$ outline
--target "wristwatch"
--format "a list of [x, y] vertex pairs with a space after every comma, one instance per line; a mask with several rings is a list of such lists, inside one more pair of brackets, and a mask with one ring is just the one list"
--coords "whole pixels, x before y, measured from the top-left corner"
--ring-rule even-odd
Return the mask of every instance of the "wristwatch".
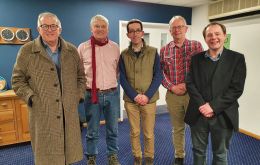
[[14, 32], [10, 29], [6, 28], [2, 29], [1, 33], [0, 33], [2, 38], [6, 41], [12, 41], [13, 40], [15, 36]]

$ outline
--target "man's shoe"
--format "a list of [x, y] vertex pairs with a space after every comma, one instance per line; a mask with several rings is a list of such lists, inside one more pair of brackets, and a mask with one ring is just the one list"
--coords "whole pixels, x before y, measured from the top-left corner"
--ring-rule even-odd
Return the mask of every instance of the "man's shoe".
[[145, 160], [145, 165], [153, 165], [154, 163], [154, 159], [150, 157], [146, 157]]
[[108, 161], [108, 165], [121, 165], [118, 159], [117, 154], [111, 154], [110, 156], [109, 154]]
[[184, 159], [185, 158], [175, 158], [174, 165], [183, 165]]
[[88, 155], [87, 158], [87, 165], [96, 165], [96, 156], [94, 155]]
[[134, 157], [134, 165], [142, 165], [142, 158], [140, 157]]

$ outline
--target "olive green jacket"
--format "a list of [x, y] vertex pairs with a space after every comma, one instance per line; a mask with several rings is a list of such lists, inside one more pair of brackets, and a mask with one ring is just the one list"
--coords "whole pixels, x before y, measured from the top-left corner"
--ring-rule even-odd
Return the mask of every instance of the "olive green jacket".
[[[131, 45], [121, 53], [121, 57], [123, 61], [125, 66], [125, 70], [126, 78], [130, 85], [135, 89], [138, 94], [143, 94], [147, 91], [151, 84], [153, 79], [154, 74], [153, 76], [154, 70], [153, 72], [154, 67], [154, 63], [157, 53], [157, 52], [156, 48], [149, 46], [144, 44], [143, 48], [141, 50], [139, 57], [137, 57], [131, 48]], [[159, 91], [157, 90], [154, 95], [150, 98], [149, 103], [152, 103], [159, 99]], [[127, 102], [134, 102], [124, 93], [123, 99]]]

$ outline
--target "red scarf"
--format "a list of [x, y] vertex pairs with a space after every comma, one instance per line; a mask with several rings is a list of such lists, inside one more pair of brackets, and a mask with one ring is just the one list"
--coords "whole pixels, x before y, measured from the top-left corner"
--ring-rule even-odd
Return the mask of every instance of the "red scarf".
[[93, 104], [97, 104], [98, 102], [97, 92], [96, 81], [96, 60], [95, 49], [95, 45], [102, 46], [106, 45], [108, 42], [108, 38], [103, 42], [98, 41], [93, 37], [95, 36], [91, 36], [90, 41], [91, 39], [92, 55], [92, 66], [93, 78], [91, 92], [91, 100]]

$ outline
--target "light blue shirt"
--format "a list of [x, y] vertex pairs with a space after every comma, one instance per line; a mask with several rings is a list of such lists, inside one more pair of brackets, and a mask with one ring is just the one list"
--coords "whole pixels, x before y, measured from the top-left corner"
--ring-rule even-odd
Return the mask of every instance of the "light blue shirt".
[[208, 51], [205, 52], [205, 57], [208, 58], [209, 58], [213, 61], [218, 61], [220, 58], [222, 54], [223, 50], [218, 54], [219, 55], [215, 58], [214, 58], [210, 55]]
[[58, 70], [60, 69], [60, 48], [59, 50], [60, 46], [60, 42], [58, 45], [57, 50], [54, 51], [56, 52], [52, 52], [50, 48], [47, 43], [43, 41], [43, 43], [45, 47], [45, 49], [47, 53], [52, 60], [55, 64]]

